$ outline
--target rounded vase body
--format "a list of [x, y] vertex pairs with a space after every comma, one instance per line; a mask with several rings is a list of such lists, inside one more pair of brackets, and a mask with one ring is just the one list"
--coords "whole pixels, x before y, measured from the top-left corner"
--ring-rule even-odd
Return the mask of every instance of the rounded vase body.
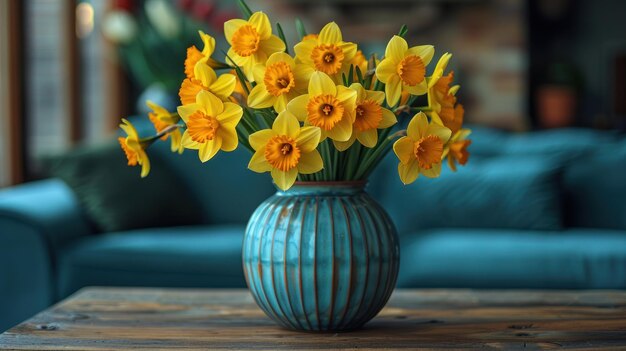
[[383, 308], [395, 287], [399, 264], [399, 245], [395, 228], [386, 212], [364, 190], [364, 183], [321, 183], [298, 183], [286, 192], [279, 191], [260, 205], [253, 214], [248, 224], [243, 245], [243, 264], [247, 284], [257, 303], [266, 314], [282, 326], [298, 330], [321, 331], [334, 331], [356, 329], [371, 319]]

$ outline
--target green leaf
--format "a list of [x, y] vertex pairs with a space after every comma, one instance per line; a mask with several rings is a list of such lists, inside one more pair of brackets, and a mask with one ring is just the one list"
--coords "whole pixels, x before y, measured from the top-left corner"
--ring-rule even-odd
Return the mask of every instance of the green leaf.
[[349, 86], [353, 83], [354, 71], [354, 65], [352, 64], [351, 63], [348, 75], [347, 83], [349, 83], [345, 86]]
[[296, 18], [295, 21], [296, 29], [298, 33], [300, 41], [301, 40], [307, 35], [307, 32], [302, 21], [298, 18]]
[[252, 14], [252, 12], [244, 0], [237, 0], [237, 4], [239, 8], [245, 19], [249, 19]]
[[408, 30], [408, 28], [406, 24], [403, 24], [399, 31], [398, 36], [403, 37], [407, 34]]
[[357, 77], [359, 83], [363, 85], [364, 83], [364, 81], [362, 73], [359, 67], [357, 66], [355, 66], [355, 69]]
[[233, 65], [237, 76], [240, 81], [242, 86], [246, 93], [248, 96], [250, 92], [247, 84], [248, 82], [247, 78], [246, 77], [240, 66], [239, 66], [230, 58], [226, 52], [226, 51], [222, 50], [228, 61], [230, 61], [232, 65]]
[[289, 51], [287, 42], [281, 25], [279, 24], [281, 23], [276, 23], [277, 32], [280, 39], [284, 42], [285, 46], [285, 53], [289, 54]]

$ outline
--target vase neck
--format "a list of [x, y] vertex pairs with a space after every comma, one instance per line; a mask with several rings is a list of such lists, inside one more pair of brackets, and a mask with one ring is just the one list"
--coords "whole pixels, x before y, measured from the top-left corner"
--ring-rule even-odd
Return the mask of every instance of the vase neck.
[[345, 182], [297, 182], [289, 189], [285, 191], [280, 190], [276, 192], [278, 196], [309, 196], [338, 195], [352, 195], [364, 192], [366, 181], [347, 181]]

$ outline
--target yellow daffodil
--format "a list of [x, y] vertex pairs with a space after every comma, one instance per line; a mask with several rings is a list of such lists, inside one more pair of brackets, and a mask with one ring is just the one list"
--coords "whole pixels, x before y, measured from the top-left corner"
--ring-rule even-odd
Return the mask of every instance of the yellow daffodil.
[[376, 68], [377, 79], [386, 84], [385, 89], [388, 104], [393, 107], [400, 99], [402, 90], [406, 90], [413, 95], [422, 95], [426, 93], [428, 87], [425, 78], [426, 67], [430, 62], [434, 53], [434, 48], [430, 45], [417, 46], [409, 48], [406, 40], [396, 34], [389, 42], [386, 49], [384, 59], [380, 62]]
[[303, 64], [296, 64], [295, 60], [287, 54], [282, 52], [278, 52], [271, 55], [265, 64], [260, 64], [256, 65], [253, 71], [254, 77], [257, 84], [250, 92], [248, 99], [248, 105], [253, 108], [263, 108], [274, 107], [275, 111], [279, 113], [285, 110], [287, 103], [296, 97], [306, 92], [310, 76], [314, 72], [312, 68]]
[[357, 140], [365, 147], [372, 148], [378, 143], [378, 134], [377, 129], [385, 129], [397, 123], [397, 119], [394, 113], [387, 109], [380, 106], [384, 103], [385, 95], [382, 91], [376, 91], [366, 90], [360, 83], [354, 83], [349, 87], [357, 93], [355, 107], [355, 120], [353, 126], [354, 130], [349, 140], [345, 142], [337, 141], [334, 142], [335, 146], [339, 151], [343, 151], [347, 149]]
[[199, 157], [202, 162], [208, 161], [220, 150], [228, 152], [235, 150], [238, 144], [238, 139], [236, 127], [242, 117], [243, 111], [241, 107], [231, 102], [223, 102], [213, 94], [207, 91], [200, 91], [197, 96], [195, 103], [177, 107], [180, 116], [186, 124], [187, 128], [182, 137], [182, 143], [185, 148], [199, 150]]
[[259, 173], [270, 172], [275, 183], [281, 190], [286, 190], [292, 186], [299, 173], [304, 174], [316, 173], [323, 168], [323, 161], [317, 149], [321, 136], [321, 128], [310, 126], [300, 127], [300, 123], [294, 115], [287, 111], [283, 111], [277, 117], [273, 124], [272, 129], [266, 129], [251, 134], [249, 138], [250, 144], [255, 151], [249, 163], [248, 168]]
[[129, 166], [142, 165], [141, 174], [142, 179], [150, 173], [150, 164], [149, 159], [144, 149], [144, 146], [140, 140], [137, 132], [133, 125], [127, 119], [122, 119], [122, 124], [120, 124], [120, 128], [127, 134], [127, 137], [119, 137], [118, 140], [126, 156]]
[[194, 78], [194, 68], [198, 62], [202, 62], [207, 64], [213, 68], [221, 67], [223, 65], [215, 61], [211, 57], [215, 49], [215, 39], [211, 36], [207, 34], [200, 30], [199, 34], [203, 43], [203, 50], [201, 51], [194, 45], [193, 45], [187, 49], [187, 56], [184, 63], [186, 78]]
[[348, 71], [351, 63], [357, 52], [357, 45], [353, 43], [343, 41], [341, 32], [338, 26], [334, 21], [324, 26], [317, 37], [313, 38], [304, 39], [299, 43], [295, 45], [294, 50], [296, 54], [296, 59], [303, 63], [312, 67], [317, 71], [327, 74], [337, 82], [341, 81], [341, 73]]
[[453, 171], [456, 171], [456, 164], [465, 165], [469, 158], [469, 153], [467, 150], [468, 146], [471, 144], [471, 140], [466, 139], [471, 134], [471, 130], [467, 129], [461, 129], [455, 134], [450, 138], [448, 149], [447, 160], [449, 168]]
[[[171, 113], [164, 108], [156, 104], [151, 101], [147, 101], [146, 104], [152, 111], [148, 115], [158, 134], [172, 125], [176, 125], [180, 119], [178, 115]], [[160, 137], [161, 140], [167, 140], [168, 137], [171, 138], [171, 151], [181, 153], [183, 152], [183, 148], [181, 142], [182, 135], [180, 129], [177, 128], [172, 131]]]
[[432, 178], [439, 176], [441, 169], [441, 164], [444, 153], [444, 146], [450, 138], [451, 134], [449, 129], [434, 123], [429, 123], [425, 114], [421, 112], [413, 117], [408, 126], [407, 131], [407, 135], [396, 141], [393, 146], [394, 151], [400, 161], [398, 166], [398, 170], [401, 181], [405, 184], [409, 184], [415, 181], [420, 174]]
[[285, 44], [280, 38], [272, 34], [272, 29], [267, 15], [262, 12], [254, 12], [247, 21], [242, 19], [233, 19], [224, 23], [224, 31], [226, 39], [231, 46], [228, 52], [228, 56], [233, 62], [227, 59], [227, 62], [231, 65], [235, 64], [241, 68], [249, 81], [254, 81], [253, 73], [253, 69], [256, 64], [265, 62], [272, 53], [285, 51]]
[[236, 84], [236, 77], [233, 75], [228, 73], [217, 76], [214, 70], [205, 63], [199, 61], [194, 68], [194, 74], [192, 78], [187, 78], [183, 80], [179, 93], [180, 100], [183, 105], [195, 103], [197, 94], [201, 91], [209, 91], [224, 101], [228, 100], [235, 88]]
[[456, 104], [456, 97], [453, 95], [446, 95], [440, 105], [439, 112], [433, 111], [431, 112], [431, 116], [433, 121], [450, 129], [453, 134], [456, 134], [461, 128], [463, 124], [464, 118], [464, 107], [460, 104]]
[[348, 141], [352, 135], [353, 125], [355, 118], [355, 105], [357, 92], [343, 86], [337, 86], [329, 76], [322, 72], [314, 72], [311, 76], [308, 87], [308, 93], [297, 97], [290, 101], [287, 106], [287, 110], [294, 114], [299, 120], [311, 125], [321, 128], [322, 140], [327, 137], [336, 141]]

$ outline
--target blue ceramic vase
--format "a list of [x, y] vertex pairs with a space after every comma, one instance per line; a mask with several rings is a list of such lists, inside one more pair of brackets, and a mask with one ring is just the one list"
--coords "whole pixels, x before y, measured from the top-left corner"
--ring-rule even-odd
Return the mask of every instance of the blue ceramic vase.
[[257, 303], [266, 314], [279, 324], [290, 329], [313, 331], [336, 331], [357, 329], [370, 320], [383, 308], [391, 294], [396, 282], [399, 264], [399, 252], [398, 239], [395, 228], [388, 215], [364, 190], [365, 182], [326, 182], [308, 183], [297, 183], [287, 191], [279, 191], [260, 205], [249, 220], [243, 244], [243, 262], [245, 275], [248, 286]]

